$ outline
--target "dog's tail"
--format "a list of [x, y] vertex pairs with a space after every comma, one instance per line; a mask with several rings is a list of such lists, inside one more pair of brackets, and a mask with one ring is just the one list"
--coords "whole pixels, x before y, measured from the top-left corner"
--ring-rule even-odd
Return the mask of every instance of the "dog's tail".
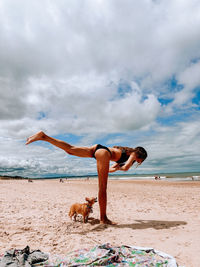
[[70, 210], [68, 214], [69, 217], [71, 218], [73, 215], [71, 209]]

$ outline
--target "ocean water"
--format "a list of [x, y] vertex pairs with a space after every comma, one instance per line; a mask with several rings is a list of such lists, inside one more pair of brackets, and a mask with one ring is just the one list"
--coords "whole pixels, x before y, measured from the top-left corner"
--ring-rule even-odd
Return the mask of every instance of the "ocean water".
[[[164, 176], [160, 176], [159, 180], [174, 181], [200, 181], [200, 176], [190, 177], [174, 177], [168, 178]], [[155, 177], [156, 176], [135, 176], [133, 177], [109, 177], [110, 180], [116, 180], [114, 179], [121, 180], [156, 180]]]
[[159, 177], [160, 180], [173, 181], [200, 181], [200, 172], [188, 172], [186, 173], [175, 173], [149, 174], [135, 175], [137, 174], [131, 175], [115, 175], [109, 176], [109, 179], [129, 180], [155, 180], [155, 177]]
[[[170, 173], [150, 174], [109, 174], [109, 180], [155, 180], [155, 176], [160, 177], [160, 180], [173, 181], [200, 181], [200, 172], [186, 172], [182, 173]], [[44, 177], [41, 179], [85, 179], [90, 178], [88, 179], [93, 179], [99, 177], [96, 175], [91, 175], [87, 174], [89, 175], [77, 176], [62, 176], [64, 175], [57, 177]]]

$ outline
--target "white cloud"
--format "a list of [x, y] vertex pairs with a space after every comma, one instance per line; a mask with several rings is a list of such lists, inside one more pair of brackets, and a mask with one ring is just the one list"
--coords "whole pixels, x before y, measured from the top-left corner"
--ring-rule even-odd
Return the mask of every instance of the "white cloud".
[[181, 106], [187, 104], [188, 104], [189, 100], [190, 102], [191, 100], [194, 96], [194, 93], [190, 90], [187, 89], [189, 88], [185, 88], [180, 91], [174, 94], [174, 101], [172, 103], [173, 106]]
[[28, 1], [15, 1], [3, 0], [1, 6], [1, 25], [0, 29], [2, 45], [1, 62], [1, 74], [12, 74], [19, 79], [23, 77], [47, 75], [55, 76], [60, 75], [64, 77], [79, 73], [87, 73], [94, 70], [98, 73], [106, 73], [114, 69], [118, 70], [131, 69], [134, 75], [143, 76], [148, 73], [153, 81], [164, 79], [185, 66], [191, 59], [199, 54], [199, 43], [200, 39], [198, 32], [200, 22], [199, 15], [200, 4], [196, 1], [163, 1], [156, 3], [152, 1], [85, 1], [81, 4], [73, 1], [68, 1], [67, 5], [62, 1]]
[[144, 145], [149, 153], [148, 161], [144, 164], [156, 172], [161, 170], [169, 173], [172, 170], [181, 172], [182, 171], [199, 170], [199, 156], [200, 146], [199, 142], [200, 134], [200, 123], [198, 117], [194, 117], [191, 121], [180, 122], [173, 126], [162, 127], [158, 125], [153, 126], [155, 132], [153, 136], [149, 136], [147, 140], [144, 143]]
[[172, 103], [170, 104], [168, 108], [170, 109], [174, 107], [185, 108], [195, 106], [192, 104], [192, 100], [195, 96], [195, 90], [199, 85], [200, 87], [200, 75], [199, 77], [200, 69], [200, 62], [198, 61], [195, 63], [193, 63], [186, 67], [185, 70], [178, 74], [177, 77], [178, 85], [179, 83], [182, 87], [179, 91], [174, 93], [174, 99]]
[[181, 73], [180, 74], [178, 77], [178, 79], [179, 83], [184, 85], [186, 88], [191, 90], [200, 85], [200, 74], [199, 76], [200, 70], [200, 62], [197, 62], [192, 64]]
[[[154, 123], [159, 114], [173, 114], [175, 108], [182, 108], [187, 103], [187, 109], [191, 106], [191, 100], [194, 96], [194, 88], [200, 84], [199, 77], [200, 37], [199, 33], [200, 23], [200, 2], [196, 0], [187, 1], [171, 0], [167, 1], [133, 0], [108, 0], [97, 1], [87, 0], [81, 3], [73, 0], [66, 1], [58, 0], [54, 2], [50, 1], [2, 0], [0, 6], [0, 137], [5, 138], [12, 137], [14, 141], [21, 140], [40, 129], [46, 131], [51, 135], [66, 133], [84, 135], [84, 141], [89, 144], [97, 137], [109, 133], [129, 134], [142, 129], [147, 133]], [[179, 92], [171, 92], [164, 82], [173, 76], [184, 86]], [[161, 110], [158, 98], [170, 96], [174, 101]], [[26, 165], [25, 153], [20, 166]], [[160, 143], [165, 142], [160, 132]], [[17, 164], [18, 157], [9, 166]], [[7, 144], [3, 150], [8, 151]], [[43, 169], [48, 168], [43, 165]]]
[[[155, 119], [159, 111], [160, 106], [157, 100], [153, 95], [149, 95], [143, 100], [143, 96], [141, 90], [133, 83], [129, 93], [124, 93], [123, 98], [118, 92], [119, 82], [110, 80], [109, 77], [93, 75], [89, 74], [83, 76], [73, 77], [67, 80], [58, 81], [47, 79], [33, 79], [27, 83], [28, 91], [23, 97], [23, 104], [12, 99], [13, 108], [7, 111], [7, 116], [9, 120], [3, 121], [4, 128], [0, 130], [7, 135], [17, 136], [21, 138], [26, 134], [28, 128], [31, 135], [34, 131], [32, 130], [43, 129], [51, 133], [73, 133], [77, 134], [84, 133], [95, 133], [102, 132], [102, 133], [137, 129], [149, 124]], [[18, 107], [24, 115], [24, 118], [20, 118], [13, 120], [13, 109]], [[8, 106], [8, 100], [1, 103], [2, 110]]]

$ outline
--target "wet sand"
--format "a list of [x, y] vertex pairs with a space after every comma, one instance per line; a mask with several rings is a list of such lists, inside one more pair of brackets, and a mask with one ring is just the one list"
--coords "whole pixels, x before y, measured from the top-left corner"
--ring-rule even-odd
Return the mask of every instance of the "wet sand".
[[118, 223], [116, 226], [108, 225], [99, 225], [99, 211], [98, 202], [94, 206], [94, 211], [91, 215], [92, 219], [86, 224], [82, 223], [81, 217], [79, 217], [77, 222], [71, 221], [68, 216], [68, 212], [71, 205], [76, 202], [84, 203], [85, 197], [97, 196], [98, 192], [98, 184], [97, 179], [90, 179], [89, 181], [79, 180], [64, 180], [64, 183], [60, 183], [59, 180], [40, 180], [30, 183], [26, 180], [0, 180], [0, 254], [4, 253], [6, 249], [15, 248], [22, 249], [28, 244], [32, 250], [37, 249], [54, 254], [64, 255], [68, 252], [81, 248], [91, 248], [98, 244], [110, 243], [117, 246], [122, 245], [129, 245], [147, 247], [151, 247], [169, 254], [174, 257], [179, 265], [189, 267], [195, 267], [199, 266], [200, 244], [200, 203], [199, 199], [200, 193], [200, 182], [196, 181], [179, 182], [159, 181], [124, 181], [110, 180], [108, 183], [108, 206], [107, 210], [108, 218]]

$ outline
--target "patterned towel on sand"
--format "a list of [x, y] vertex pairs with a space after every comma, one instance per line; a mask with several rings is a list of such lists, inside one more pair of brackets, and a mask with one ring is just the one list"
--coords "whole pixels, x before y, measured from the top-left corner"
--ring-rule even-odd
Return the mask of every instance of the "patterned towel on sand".
[[[64, 267], [87, 266], [107, 266], [112, 267], [116, 266], [120, 267], [124, 266], [139, 267], [177, 267], [175, 259], [171, 256], [162, 252], [157, 251], [152, 248], [147, 248], [128, 246], [125, 245], [121, 246], [111, 246], [108, 242], [107, 244], [96, 246], [91, 249], [84, 249], [78, 250], [68, 253], [63, 257], [58, 256], [60, 255], [52, 255], [42, 252], [38, 250], [31, 263], [27, 252], [24, 255], [24, 249], [19, 253], [21, 258], [23, 254], [23, 261], [19, 262], [19, 258], [15, 258], [12, 254], [8, 254], [12, 256], [11, 261], [7, 259], [8, 253], [5, 253], [3, 257], [0, 257], [0, 267], [4, 267], [10, 265], [8, 264], [15, 263], [11, 266], [15, 267], [28, 266]], [[29, 255], [33, 254], [33, 252], [29, 252]], [[13, 258], [16, 262], [13, 262]], [[41, 261], [37, 260], [41, 258]]]
[[[116, 247], [109, 244], [103, 244], [105, 245], [96, 246], [91, 249], [87, 249], [77, 250], [73, 252], [68, 253], [65, 257], [61, 259], [54, 257], [49, 259], [49, 266], [58, 266], [62, 267], [67, 266], [73, 267], [78, 266], [108, 266], [110, 267], [115, 266], [122, 267], [120, 266], [145, 267], [177, 267], [175, 259], [171, 256], [162, 252], [157, 251], [152, 248], [144, 248], [128, 246], [122, 246]], [[52, 263], [57, 265], [51, 265], [52, 260]]]

